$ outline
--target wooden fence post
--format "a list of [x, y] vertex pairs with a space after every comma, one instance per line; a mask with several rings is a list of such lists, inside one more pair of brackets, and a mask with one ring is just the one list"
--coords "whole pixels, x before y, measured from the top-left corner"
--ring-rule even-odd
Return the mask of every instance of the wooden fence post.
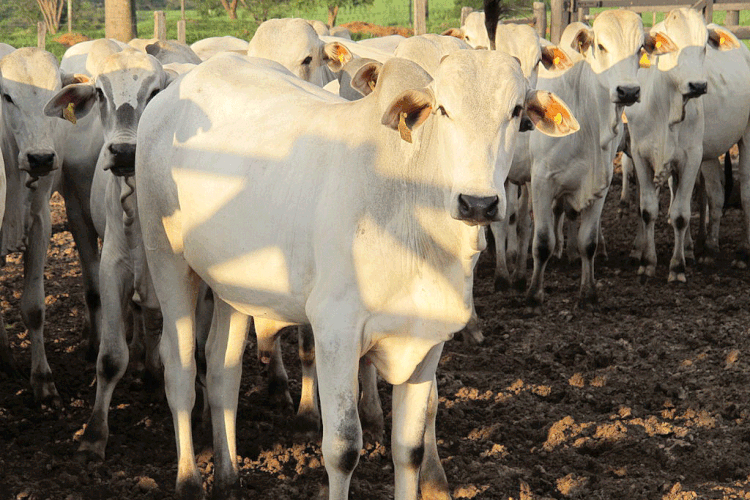
[[726, 14], [724, 25], [727, 26], [734, 26], [739, 25], [739, 11], [727, 11]]
[[578, 11], [577, 19], [579, 22], [583, 22], [585, 23], [587, 22], [586, 18], [589, 14], [589, 8], [587, 7], [578, 7], [577, 13]]
[[72, 23], [73, 13], [72, 4], [72, 0], [67, 0], [67, 22], [68, 32], [72, 32]]
[[185, 44], [186, 42], [186, 23], [185, 19], [182, 19], [177, 22], [177, 38], [178, 42]]
[[426, 0], [413, 0], [413, 4], [414, 24], [413, 26], [414, 30], [414, 35], [424, 34], [427, 32], [426, 25]]
[[547, 22], [546, 7], [544, 2], [538, 2], [534, 1], [533, 4], [533, 10], [535, 21], [535, 25], [537, 32], [541, 38], [546, 38], [547, 28]]
[[473, 8], [471, 7], [465, 6], [461, 8], [460, 26], [463, 26], [465, 23], [465, 21], [468, 16], [472, 11], [473, 13]]
[[550, 14], [551, 18], [550, 31], [550, 40], [555, 44], [559, 43], [562, 32], [569, 23], [570, 18], [570, 14], [566, 8], [566, 0], [551, 0]]
[[707, 24], [713, 22], [713, 0], [706, 0], [705, 5], [705, 11], [704, 9], [705, 19]]
[[45, 22], [37, 22], [37, 48], [45, 50], [46, 48], [46, 38], [47, 26]]
[[159, 40], [167, 40], [166, 23], [166, 19], [164, 11], [154, 11], [154, 37]]

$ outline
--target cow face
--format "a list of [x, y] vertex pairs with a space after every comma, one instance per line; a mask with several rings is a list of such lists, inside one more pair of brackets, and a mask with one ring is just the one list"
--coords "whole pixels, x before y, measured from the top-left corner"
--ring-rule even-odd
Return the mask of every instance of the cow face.
[[90, 83], [67, 86], [51, 99], [45, 108], [47, 115], [68, 118], [66, 110], [74, 112], [77, 119], [83, 116], [94, 106], [98, 107], [105, 140], [99, 159], [105, 170], [111, 170], [113, 174], [120, 176], [133, 175], [138, 121], [148, 102], [169, 83], [169, 76], [155, 58], [133, 49], [126, 49], [104, 58], [98, 66], [96, 78]]
[[631, 105], [640, 99], [640, 86], [637, 79], [637, 74], [641, 49], [644, 44], [644, 33], [641, 18], [633, 12], [624, 10], [609, 10], [601, 13], [595, 20], [592, 28], [578, 27], [572, 39], [571, 48], [582, 54], [603, 86], [609, 89], [610, 102], [620, 105]]
[[707, 92], [707, 81], [703, 67], [708, 39], [708, 32], [702, 15], [693, 9], [682, 8], [671, 11], [663, 22], [656, 25], [647, 36], [644, 47], [652, 53], [658, 54], [656, 65], [659, 71], [667, 72], [676, 92], [685, 99], [699, 97]]
[[511, 164], [522, 117], [525, 112], [543, 134], [566, 135], [578, 129], [578, 124], [565, 104], [551, 93], [531, 90], [516, 58], [497, 51], [457, 51], [444, 59], [439, 66], [434, 80], [428, 88], [404, 92], [395, 99], [384, 115], [382, 122], [400, 132], [402, 139], [411, 142], [411, 132], [427, 120], [432, 119], [420, 141], [429, 141], [428, 146], [435, 148], [435, 158], [447, 186], [445, 204], [451, 216], [470, 225], [485, 224], [504, 218], [506, 203], [503, 186]]
[[490, 42], [485, 23], [485, 16], [484, 12], [471, 12], [466, 18], [464, 24], [460, 30], [463, 40], [473, 48], [478, 49], [490, 49]]
[[344, 45], [337, 42], [323, 43], [311, 25], [303, 19], [272, 19], [261, 24], [249, 44], [247, 56], [265, 58], [278, 62], [293, 74], [301, 79], [321, 87], [334, 78], [326, 75], [326, 67], [334, 72], [339, 71], [352, 57], [351, 53]]
[[0, 86], [2, 114], [6, 144], [10, 144], [12, 152], [17, 155], [18, 168], [28, 173], [31, 182], [59, 168], [62, 163], [54, 145], [55, 131], [55, 123], [42, 112], [43, 104], [63, 86], [57, 61], [51, 53], [35, 48], [23, 48], [10, 53], [0, 60]]

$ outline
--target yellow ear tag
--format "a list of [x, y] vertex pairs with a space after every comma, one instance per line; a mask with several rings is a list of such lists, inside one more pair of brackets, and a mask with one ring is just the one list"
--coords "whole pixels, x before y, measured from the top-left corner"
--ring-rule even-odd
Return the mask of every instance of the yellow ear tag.
[[556, 114], [553, 120], [555, 124], [560, 125], [562, 121], [562, 115], [563, 114], [560, 113]]
[[557, 56], [553, 59], [553, 63], [555, 66], [559, 65], [560, 61], [560, 57], [558, 56]]
[[344, 62], [344, 57], [343, 53], [339, 53], [338, 56], [338, 58], [341, 64], [345, 63]]
[[724, 45], [724, 44], [726, 40], [723, 36], [721, 36], [719, 41], [719, 45]]
[[640, 60], [639, 59], [639, 64], [641, 68], [649, 68], [651, 64], [648, 55], [644, 52]]
[[406, 124], [405, 119], [407, 117], [407, 113], [401, 111], [400, 115], [398, 128], [401, 138], [408, 143], [412, 143], [411, 131]]
[[63, 118], [69, 121], [73, 124], [75, 125], [77, 121], [76, 120], [76, 116], [74, 111], [74, 107], [75, 107], [73, 102], [70, 102], [63, 110]]
[[656, 41], [655, 47], [657, 48], [661, 48], [662, 44], [662, 42], [660, 41]]

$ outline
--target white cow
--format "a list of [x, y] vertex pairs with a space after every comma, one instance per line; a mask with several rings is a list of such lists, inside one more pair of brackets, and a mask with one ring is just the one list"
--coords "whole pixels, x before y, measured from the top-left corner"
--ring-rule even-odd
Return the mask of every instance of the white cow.
[[[24, 251], [24, 287], [21, 299], [21, 314], [31, 339], [32, 363], [30, 379], [35, 398], [40, 401], [61, 405], [46, 356], [43, 337], [44, 315], [44, 269], [51, 230], [49, 199], [55, 182], [59, 182], [63, 165], [58, 131], [54, 119], [44, 116], [42, 109], [45, 102], [62, 87], [64, 78], [53, 54], [34, 48], [23, 48], [11, 52], [0, 59], [0, 108], [2, 116], [2, 154], [4, 158], [7, 188], [0, 246], [0, 256], [17, 251]], [[73, 189], [65, 189], [66, 205], [78, 205]], [[70, 186], [73, 180], [67, 171], [63, 173], [63, 186]], [[87, 303], [98, 302], [98, 292], [87, 294]], [[71, 224], [71, 230], [78, 230], [77, 226]]]
[[[719, 249], [719, 229], [724, 201], [724, 192], [720, 180], [724, 174], [717, 158], [735, 143], [739, 145], [739, 174], [744, 221], [744, 236], [732, 265], [745, 269], [750, 261], [750, 150], [750, 90], [745, 83], [750, 80], [750, 50], [728, 30], [714, 24], [709, 24], [709, 42], [704, 64], [708, 85], [708, 93], [702, 98], [706, 123], [703, 141], [703, 161], [701, 168], [707, 195], [709, 211], [709, 223], [707, 240], [698, 242], [704, 249], [703, 261], [710, 262]], [[715, 119], [721, 115], [721, 126], [715, 126]]]
[[394, 34], [381, 37], [376, 37], [364, 39], [357, 42], [360, 45], [375, 48], [379, 50], [393, 54], [398, 46], [406, 37]]
[[247, 56], [265, 58], [279, 63], [299, 78], [321, 87], [335, 78], [333, 74], [340, 71], [341, 67], [352, 58], [351, 53], [341, 41], [326, 43], [322, 42], [318, 35], [310, 24], [306, 20], [297, 18], [269, 19], [260, 25], [248, 45]]
[[425, 34], [416, 36], [410, 37], [400, 43], [394, 52], [395, 56], [407, 59], [417, 63], [426, 71], [430, 74], [436, 71], [443, 57], [458, 50], [470, 49], [471, 47], [464, 42], [454, 37], [431, 34]]
[[704, 116], [703, 99], [695, 99], [706, 93], [708, 85], [704, 68], [704, 61], [709, 34], [702, 15], [694, 9], [681, 8], [671, 11], [663, 21], [652, 28], [650, 34], [657, 45], [671, 49], [668, 53], [657, 57], [638, 73], [642, 91], [641, 101], [625, 110], [630, 136], [630, 151], [638, 180], [640, 196], [640, 247], [635, 250], [640, 260], [639, 275], [644, 279], [655, 276], [656, 252], [654, 238], [654, 226], [659, 204], [658, 192], [672, 178], [673, 196], [669, 209], [669, 217], [674, 229], [675, 241], [669, 268], [669, 281], [685, 281], [685, 237], [691, 214], [690, 199], [703, 156]]
[[601, 12], [591, 27], [573, 26], [572, 48], [582, 54], [583, 60], [556, 78], [539, 78], [538, 86], [561, 95], [580, 119], [582, 129], [580, 133], [554, 141], [541, 134], [531, 133], [530, 148], [532, 161], [531, 174], [531, 191], [534, 219], [533, 257], [534, 269], [527, 296], [530, 307], [537, 308], [543, 303], [544, 270], [555, 246], [555, 225], [564, 210], [572, 220], [580, 216], [578, 236], [582, 265], [580, 296], [581, 305], [588, 306], [597, 303], [593, 261], [596, 254], [601, 212], [613, 173], [613, 160], [618, 138], [622, 131], [621, 116], [623, 107], [635, 103], [640, 97], [640, 86], [636, 77], [641, 48], [651, 49], [654, 45], [644, 33], [640, 17], [631, 11], [612, 10]]
[[482, 11], [472, 11], [466, 18], [461, 28], [451, 28], [442, 33], [445, 35], [455, 37], [464, 41], [473, 48], [480, 49], [490, 49], [490, 41], [485, 22], [485, 13]]
[[[113, 390], [128, 366], [129, 354], [126, 338], [127, 330], [134, 329], [134, 350], [145, 349], [139, 343], [142, 338], [145, 343], [147, 373], [156, 385], [161, 377], [161, 366], [157, 349], [161, 328], [161, 317], [157, 310], [146, 309], [141, 316], [140, 303], [153, 293], [143, 250], [133, 179], [138, 121], [147, 103], [170, 83], [170, 76], [155, 57], [128, 47], [97, 61], [90, 82], [67, 86], [51, 98], [45, 109], [46, 115], [61, 117], [64, 109], [73, 104], [77, 118], [83, 118], [95, 105], [97, 109], [94, 113], [100, 122], [104, 141], [99, 154], [91, 197], [91, 208], [103, 244], [99, 276], [102, 289], [106, 291], [102, 296], [102, 336], [97, 362], [97, 392], [93, 412], [81, 440], [79, 451], [96, 454], [103, 459], [108, 437], [108, 412]], [[139, 359], [142, 352], [136, 352], [134, 358]]]
[[240, 39], [232, 36], [223, 36], [219, 37], [210, 37], [195, 42], [189, 46], [197, 56], [203, 61], [207, 60], [214, 55], [221, 52], [235, 52], [245, 54], [247, 51], [249, 43], [245, 40]]
[[[10, 375], [17, 375], [17, 373], [11, 351], [2, 315], [0, 313], [0, 369]], [[2, 227], [5, 209], [6, 185], [6, 177], [2, 151], [0, 149], [0, 227]], [[15, 48], [5, 43], [0, 43], [0, 59], [9, 53], [15, 50]], [[3, 123], [1, 115], [0, 118], [0, 137], [3, 137]], [[0, 114], [2, 109], [0, 105]]]
[[[384, 65], [374, 91], [366, 98], [350, 103], [301, 81], [265, 61], [222, 54], [202, 64], [160, 94], [145, 111], [139, 127], [136, 172], [139, 208], [148, 262], [165, 319], [161, 348], [168, 400], [173, 413], [178, 452], [177, 496], [196, 499], [203, 495], [192, 443], [189, 415], [194, 401], [194, 307], [199, 276], [213, 288], [217, 305], [207, 347], [209, 392], [214, 430], [215, 471], [214, 494], [222, 498], [239, 497], [234, 430], [243, 346], [250, 316], [281, 324], [312, 324], [324, 429], [322, 445], [331, 500], [344, 500], [363, 443], [357, 412], [358, 360], [365, 355], [394, 388], [392, 445], [396, 476], [395, 499], [416, 499], [419, 475], [424, 495], [448, 499], [447, 484], [438, 464], [432, 413], [437, 404], [435, 370], [443, 343], [466, 324], [472, 312], [473, 265], [484, 244], [482, 225], [503, 216], [502, 184], [513, 153], [521, 116], [526, 109], [539, 129], [558, 136], [575, 131], [578, 123], [554, 95], [530, 90], [516, 60], [499, 53], [459, 51], [445, 58], [432, 78], [413, 63], [395, 57]], [[550, 110], [565, 112], [557, 125]]]

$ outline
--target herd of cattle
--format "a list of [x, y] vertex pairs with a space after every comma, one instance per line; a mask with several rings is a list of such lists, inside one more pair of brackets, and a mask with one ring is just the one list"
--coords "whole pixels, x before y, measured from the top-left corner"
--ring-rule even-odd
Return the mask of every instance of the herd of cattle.
[[[89, 355], [97, 360], [97, 397], [79, 451], [103, 458], [108, 436], [108, 411], [112, 394], [132, 355], [156, 380], [163, 379], [173, 419], [178, 453], [177, 498], [205, 497], [193, 447], [190, 416], [198, 377], [215, 438], [213, 498], [240, 498], [235, 439], [235, 420], [245, 339], [253, 320], [260, 358], [268, 364], [277, 397], [290, 401], [277, 333], [288, 325], [308, 325], [299, 329], [303, 380], [299, 417], [316, 429], [322, 423], [328, 499], [345, 500], [366, 426], [382, 433], [383, 415], [377, 393], [377, 373], [393, 386], [392, 448], [396, 500], [451, 498], [435, 440], [437, 392], [435, 372], [444, 342], [468, 324], [469, 337], [482, 340], [472, 302], [473, 271], [490, 225], [497, 253], [496, 286], [525, 285], [528, 248], [532, 247], [533, 271], [527, 293], [531, 308], [543, 304], [545, 264], [562, 250], [564, 219], [569, 221], [568, 246], [582, 258], [581, 305], [597, 303], [593, 260], [604, 248], [600, 220], [617, 150], [624, 149], [623, 170], [635, 170], [640, 196], [640, 225], [633, 254], [642, 263], [638, 273], [651, 278], [655, 270], [654, 224], [658, 211], [658, 190], [668, 184], [673, 196], [668, 213], [676, 235], [668, 280], [685, 281], [685, 257], [693, 249], [689, 233], [690, 199], [700, 171], [708, 202], [707, 260], [717, 251], [724, 192], [719, 156], [738, 143], [743, 206], [750, 209], [750, 127], [750, 52], [729, 31], [706, 23], [697, 11], [679, 8], [646, 33], [639, 16], [627, 10], [604, 11], [590, 26], [573, 22], [556, 46], [540, 38], [530, 26], [487, 24], [483, 13], [471, 13], [463, 26], [440, 35], [392, 36], [355, 42], [315, 22], [277, 18], [263, 23], [249, 43], [229, 36], [201, 40], [189, 47], [174, 42], [94, 40], [72, 46], [59, 62], [45, 50], [0, 45], [1, 134], [0, 217], [2, 224], [0, 255], [24, 251], [24, 287], [19, 308], [32, 342], [31, 384], [36, 400], [60, 403], [44, 348], [44, 269], [51, 230], [49, 198], [57, 189], [64, 195], [69, 225], [79, 253], [86, 295]], [[15, 371], [5, 330], [0, 321], [0, 361], [5, 371]], [[747, 247], [742, 247], [737, 265], [747, 264]]]

